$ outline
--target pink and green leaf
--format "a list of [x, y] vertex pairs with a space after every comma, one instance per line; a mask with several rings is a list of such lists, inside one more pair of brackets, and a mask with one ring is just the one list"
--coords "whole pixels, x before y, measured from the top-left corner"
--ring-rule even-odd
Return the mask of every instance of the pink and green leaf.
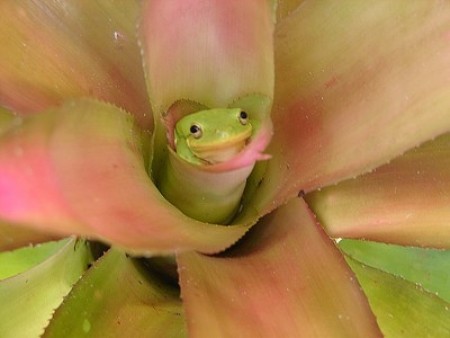
[[217, 252], [231, 245], [247, 231], [248, 227], [243, 225], [229, 227], [206, 224], [188, 218], [163, 198], [147, 174], [147, 157], [148, 135], [142, 132], [129, 115], [114, 106], [91, 100], [79, 100], [70, 102], [61, 107], [24, 119], [23, 124], [16, 126], [0, 137], [0, 219], [31, 227], [40, 231], [47, 231], [63, 235], [73, 234], [95, 238], [124, 247], [136, 253], [167, 252], [196, 249], [206, 252]]
[[440, 137], [404, 154], [404, 155], [366, 175], [345, 181], [335, 186], [331, 186], [307, 196], [307, 200], [314, 211], [331, 236], [339, 237], [364, 238], [373, 240], [407, 245], [446, 248], [450, 248], [450, 134], [446, 134]]
[[264, 213], [271, 210], [302, 190], [307, 192], [371, 170], [402, 154], [407, 150], [450, 130], [450, 39], [450, 3], [439, 1], [413, 2], [405, 0], [393, 2], [378, 2], [370, 5], [356, 0], [339, 1], [307, 1], [276, 26], [275, 39], [275, 62], [276, 78], [273, 117], [274, 137], [267, 151], [273, 155], [263, 181], [255, 196], [253, 207]]
[[43, 338], [60, 337], [72, 337], [76, 338], [85, 336], [94, 337], [186, 337], [181, 304], [177, 289], [166, 283], [154, 272], [147, 270], [138, 262], [126, 256], [124, 252], [112, 248], [99, 260], [92, 267], [75, 286], [55, 313], [50, 324], [45, 331]]
[[179, 254], [178, 258], [182, 298], [184, 303], [189, 333], [196, 337], [227, 337], [239, 334], [243, 336], [291, 336], [293, 332], [305, 337], [318, 336], [330, 336], [337, 337], [362, 336], [366, 337], [381, 336], [364, 295], [339, 251], [315, 221], [303, 200], [296, 199], [261, 220], [237, 246], [228, 252], [216, 257], [190, 253]]
[[141, 58], [136, 36], [136, 24], [140, 8], [139, 2], [134, 0], [98, 1], [74, 0], [53, 1], [49, 0], [37, 1], [28, 0], [22, 1], [7, 0], [0, 3], [2, 18], [0, 25], [0, 39], [3, 43], [0, 47], [0, 103], [20, 113], [33, 113], [61, 103], [66, 99], [83, 96], [91, 96], [112, 102], [135, 114], [142, 125], [148, 127], [152, 126], [152, 119], [150, 107], [146, 94]]
[[273, 32], [272, 9], [267, 1], [254, 0], [242, 1], [202, 0], [180, 0], [176, 1], [154, 0], [148, 2], [144, 8], [141, 31], [149, 94], [154, 111], [160, 114], [166, 112], [171, 105], [181, 99], [191, 100], [209, 107], [226, 107], [240, 97], [252, 94], [262, 94], [272, 99], [274, 78], [273, 59]]

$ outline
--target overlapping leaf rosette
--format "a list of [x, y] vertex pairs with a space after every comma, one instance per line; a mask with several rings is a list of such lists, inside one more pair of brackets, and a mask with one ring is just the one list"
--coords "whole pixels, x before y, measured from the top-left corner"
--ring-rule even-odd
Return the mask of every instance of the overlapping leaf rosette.
[[[161, 336], [223, 337], [234, 336], [356, 337], [429, 335], [444, 336], [450, 332], [449, 299], [450, 195], [450, 4], [440, 1], [415, 2], [309, 1], [223, 0], [75, 1], [5, 1], [0, 2], [0, 105], [0, 249], [0, 295], [0, 337]], [[177, 150], [176, 127], [186, 118], [203, 110], [207, 124], [219, 130], [213, 111], [243, 111], [252, 131], [239, 146], [208, 144], [204, 151], [220, 160], [187, 162]], [[47, 242], [33, 247], [18, 247]]]

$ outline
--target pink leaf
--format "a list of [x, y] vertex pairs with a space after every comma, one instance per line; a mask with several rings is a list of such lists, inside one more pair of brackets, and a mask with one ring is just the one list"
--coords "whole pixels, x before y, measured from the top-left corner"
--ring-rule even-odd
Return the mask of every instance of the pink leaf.
[[367, 337], [379, 337], [380, 333], [365, 297], [339, 251], [318, 225], [302, 200], [296, 199], [264, 218], [235, 249], [218, 257], [203, 256], [196, 253], [186, 253], [178, 256], [182, 292], [189, 332], [194, 337], [227, 337], [239, 335], [245, 337], [286, 337], [290, 336], [305, 337], [348, 337], [352, 336]]

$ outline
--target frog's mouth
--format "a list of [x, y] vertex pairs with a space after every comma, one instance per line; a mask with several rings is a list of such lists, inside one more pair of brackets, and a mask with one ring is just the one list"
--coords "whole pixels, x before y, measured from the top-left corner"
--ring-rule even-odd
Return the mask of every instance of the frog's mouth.
[[208, 144], [195, 144], [195, 142], [190, 143], [188, 139], [189, 147], [194, 155], [200, 159], [205, 161], [210, 164], [214, 164], [223, 162], [227, 161], [232, 158], [240, 152], [245, 146], [250, 138], [252, 134], [252, 130], [250, 129], [244, 133], [238, 135], [221, 142]]

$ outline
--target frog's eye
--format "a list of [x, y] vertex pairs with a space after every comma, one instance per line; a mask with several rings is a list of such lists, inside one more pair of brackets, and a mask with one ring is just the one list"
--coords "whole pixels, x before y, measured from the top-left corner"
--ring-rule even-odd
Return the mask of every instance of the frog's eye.
[[193, 124], [190, 128], [190, 132], [193, 137], [197, 139], [201, 137], [202, 135], [202, 130], [199, 125]]
[[248, 122], [248, 115], [245, 111], [241, 111], [239, 115], [239, 120], [242, 125], [246, 125]]

